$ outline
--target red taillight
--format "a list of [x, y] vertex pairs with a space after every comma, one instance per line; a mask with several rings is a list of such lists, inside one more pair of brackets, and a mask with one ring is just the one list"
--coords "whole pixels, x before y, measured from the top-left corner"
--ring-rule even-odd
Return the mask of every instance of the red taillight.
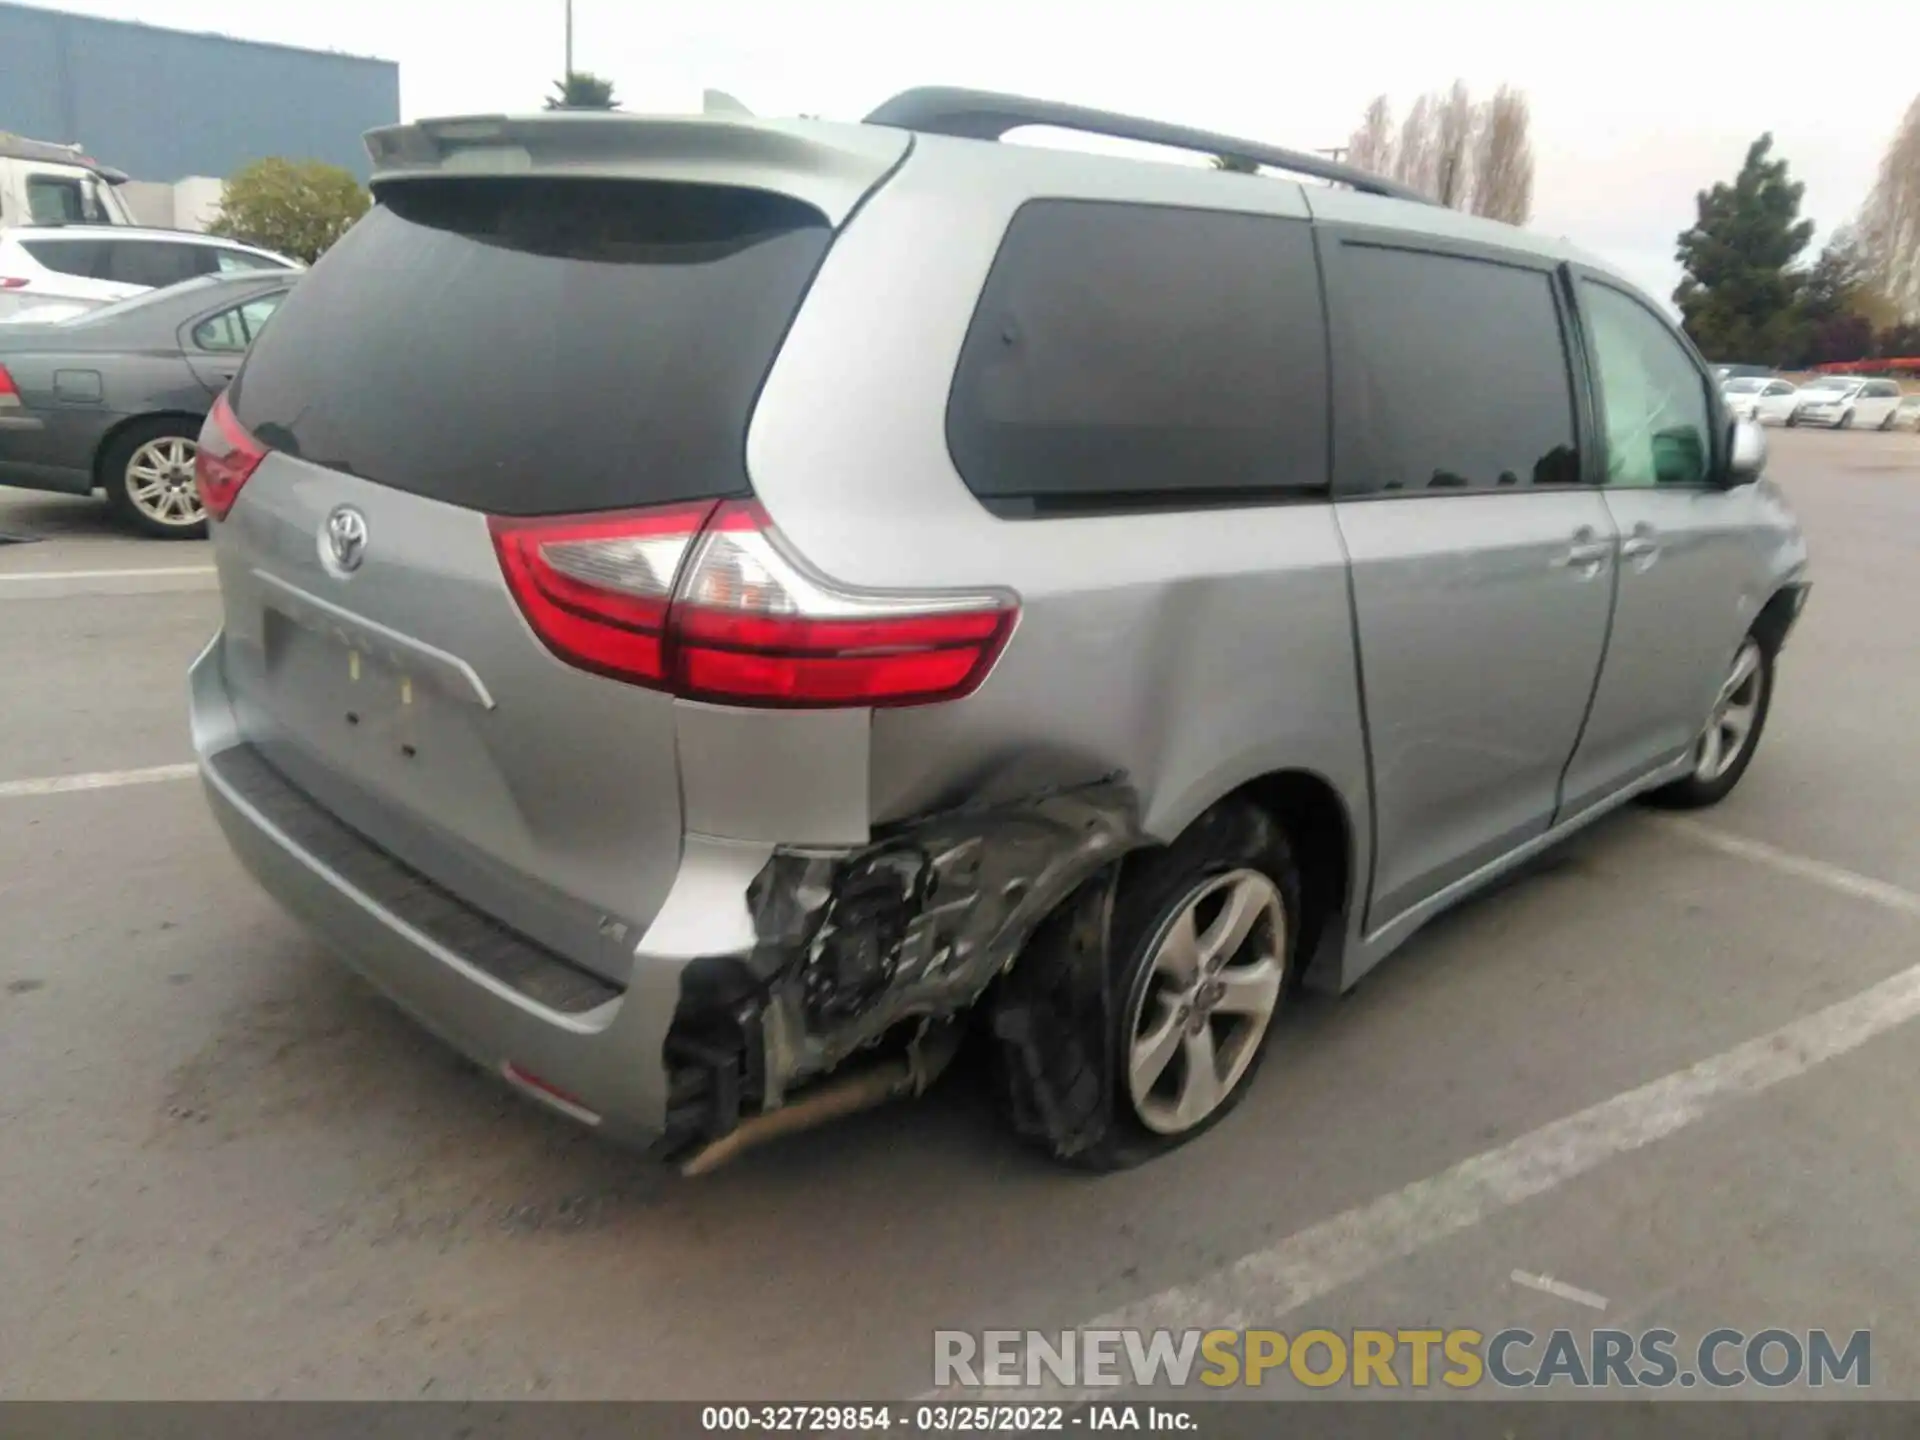
[[921, 704], [962, 697], [980, 685], [1010, 635], [1018, 610], [1005, 594], [899, 594], [856, 590], [828, 580], [795, 554], [753, 501], [685, 505], [619, 516], [541, 520], [494, 519], [491, 527], [509, 585], [536, 634], [563, 659], [611, 676], [709, 702], [776, 707], [816, 707]]
[[21, 405], [21, 400], [16, 384], [4, 365], [0, 365], [0, 407], [13, 408]]
[[509, 585], [537, 634], [564, 660], [618, 678], [657, 685], [666, 679], [664, 654], [667, 618], [677, 576], [689, 550], [715, 507], [713, 501], [642, 512], [557, 520], [491, 519], [492, 533]]
[[12, 277], [0, 276], [0, 291], [16, 290], [25, 288], [31, 283], [29, 279], [22, 277]]
[[224, 394], [216, 400], [205, 421], [198, 442], [195, 461], [195, 481], [204, 509], [213, 520], [225, 520], [243, 486], [264, 458], [267, 450], [237, 421]]

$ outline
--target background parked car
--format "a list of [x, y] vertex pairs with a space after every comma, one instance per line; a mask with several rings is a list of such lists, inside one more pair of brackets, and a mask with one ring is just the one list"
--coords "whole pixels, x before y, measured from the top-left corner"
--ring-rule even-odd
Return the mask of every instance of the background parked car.
[[1798, 403], [1798, 390], [1792, 383], [1778, 377], [1757, 377], [1744, 376], [1727, 379], [1723, 385], [1723, 394], [1731, 414], [1765, 424], [1789, 424]]
[[1867, 380], [1846, 376], [1824, 376], [1810, 381], [1799, 389], [1799, 402], [1788, 424], [1824, 426], [1841, 429], [1855, 427], [1890, 430], [1903, 399], [1899, 384], [1890, 380]]
[[1773, 367], [1749, 364], [1721, 364], [1713, 367], [1715, 378], [1723, 382], [1738, 378], [1767, 378], [1774, 375]]
[[298, 277], [296, 272], [258, 272], [201, 277], [55, 323], [0, 325], [0, 484], [78, 494], [104, 487], [108, 504], [119, 519], [147, 535], [188, 538], [205, 534], [205, 518], [192, 476], [199, 432], [213, 400], [230, 382], [250, 345]]
[[0, 231], [0, 321], [56, 304], [69, 309], [97, 307], [203, 274], [281, 272], [303, 268], [293, 259], [235, 241], [189, 232], [124, 227], [19, 226]]

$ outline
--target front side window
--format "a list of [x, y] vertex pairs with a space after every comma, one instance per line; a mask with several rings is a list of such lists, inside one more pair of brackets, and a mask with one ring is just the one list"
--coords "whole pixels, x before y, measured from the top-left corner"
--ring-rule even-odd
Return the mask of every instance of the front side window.
[[39, 173], [27, 176], [26, 189], [30, 223], [45, 225], [106, 223], [108, 218], [92, 183], [80, 178]]
[[1578, 286], [1597, 372], [1607, 454], [1607, 482], [1612, 485], [1641, 487], [1706, 484], [1712, 463], [1711, 412], [1705, 380], [1680, 341], [1639, 302], [1610, 287], [1582, 280]]
[[1034, 516], [1091, 509], [1238, 503], [1323, 490], [1327, 482], [1327, 381], [1322, 300], [1310, 225], [1306, 220], [1112, 202], [1046, 199], [1022, 206], [1010, 225], [975, 311], [956, 370], [947, 417], [949, 451], [966, 486], [997, 514]]
[[1425, 494], [1576, 484], [1580, 476], [1572, 385], [1552, 276], [1542, 270], [1430, 252], [1348, 241], [1340, 247], [1334, 307], [1343, 460], [1341, 487], [1345, 492]]

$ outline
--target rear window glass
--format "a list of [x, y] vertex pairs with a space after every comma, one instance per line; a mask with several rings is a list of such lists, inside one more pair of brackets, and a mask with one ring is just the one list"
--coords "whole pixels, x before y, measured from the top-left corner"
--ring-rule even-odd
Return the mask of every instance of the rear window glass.
[[737, 188], [628, 181], [451, 179], [401, 182], [312, 269], [253, 348], [233, 396], [237, 415], [263, 443], [300, 458], [433, 499], [499, 514], [538, 516], [745, 493], [745, 429], [758, 389], [831, 236], [824, 216], [791, 198]]
[[56, 273], [85, 278], [95, 278], [104, 270], [108, 248], [105, 242], [89, 240], [22, 240], [22, 247], [37, 264]]
[[1065, 200], [1030, 202], [1016, 214], [992, 268], [959, 360], [946, 423], [951, 454], [966, 485], [992, 509], [1007, 515], [1064, 513], [1087, 508], [1234, 503], [1322, 489], [1327, 481], [1325, 326], [1311, 231], [1307, 221], [1228, 212]]

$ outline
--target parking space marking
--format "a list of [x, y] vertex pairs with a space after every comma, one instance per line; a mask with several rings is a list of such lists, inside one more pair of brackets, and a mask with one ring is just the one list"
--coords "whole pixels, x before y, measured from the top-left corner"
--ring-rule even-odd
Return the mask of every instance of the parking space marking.
[[[1564, 1117], [1440, 1172], [1305, 1228], [1187, 1284], [1176, 1285], [1081, 1323], [1080, 1330], [1248, 1328], [1272, 1323], [1297, 1309], [1598, 1168], [1754, 1097], [1920, 1017], [1920, 966], [1913, 965], [1852, 996], [1701, 1061]], [[1668, 822], [1721, 851], [1816, 882], [1842, 894], [1920, 918], [1920, 894], [1688, 820]], [[1096, 1399], [1109, 1392], [1046, 1385], [1019, 1393], [1049, 1399]], [[994, 1391], [993, 1399], [1010, 1399], [1013, 1392]]]
[[185, 566], [181, 567], [145, 567], [121, 569], [65, 571], [28, 571], [0, 574], [0, 583], [49, 582], [73, 582], [161, 577], [211, 576], [217, 573], [214, 566]]
[[1920, 895], [1891, 883], [1757, 841], [1685, 817], [1662, 816], [1661, 824], [1710, 848], [1812, 882], [1855, 899], [1864, 900], [1910, 916], [1920, 917]]
[[1510, 1275], [1512, 1283], [1598, 1310], [1606, 1310], [1608, 1301], [1597, 1293], [1566, 1284], [1546, 1275], [1536, 1275], [1516, 1269]]
[[189, 763], [116, 771], [88, 773], [0, 782], [0, 800], [81, 791], [88, 791], [191, 779], [197, 775], [197, 766]]

